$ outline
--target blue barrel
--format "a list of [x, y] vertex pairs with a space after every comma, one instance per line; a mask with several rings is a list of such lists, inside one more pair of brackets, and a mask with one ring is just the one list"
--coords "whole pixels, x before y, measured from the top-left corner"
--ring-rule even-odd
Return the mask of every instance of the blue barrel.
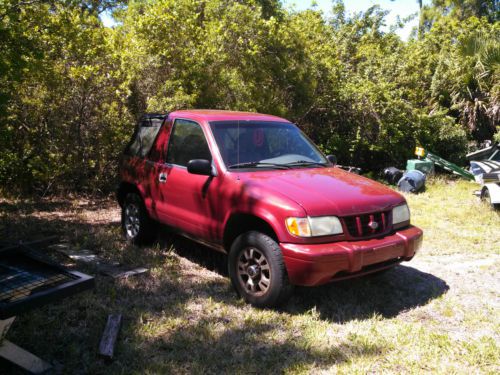
[[417, 193], [421, 191], [425, 188], [426, 175], [422, 172], [418, 170], [412, 170], [404, 173], [400, 180], [398, 182], [398, 189], [403, 192]]

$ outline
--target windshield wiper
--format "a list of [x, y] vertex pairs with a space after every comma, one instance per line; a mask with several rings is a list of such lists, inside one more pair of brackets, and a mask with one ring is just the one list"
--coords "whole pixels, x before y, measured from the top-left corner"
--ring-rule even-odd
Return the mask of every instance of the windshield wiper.
[[327, 164], [318, 162], [302, 160], [297, 160], [299, 161], [289, 162], [291, 163], [286, 163], [286, 165], [291, 166], [309, 166], [313, 165], [325, 167], [327, 166]]
[[291, 167], [290, 166], [283, 164], [276, 163], [258, 162], [246, 162], [242, 163], [239, 163], [230, 165], [228, 168], [232, 169], [239, 168], [243, 168], [262, 167], [268, 167], [282, 169], [288, 169]]

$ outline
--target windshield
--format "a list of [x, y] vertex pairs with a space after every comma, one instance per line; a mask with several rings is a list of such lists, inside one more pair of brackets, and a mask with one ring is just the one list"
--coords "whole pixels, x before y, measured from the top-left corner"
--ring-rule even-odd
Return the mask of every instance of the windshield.
[[290, 123], [258, 121], [219, 121], [209, 123], [225, 164], [229, 169], [244, 168], [278, 168], [282, 169], [295, 167], [320, 166], [326, 166], [328, 162], [321, 153], [296, 126]]

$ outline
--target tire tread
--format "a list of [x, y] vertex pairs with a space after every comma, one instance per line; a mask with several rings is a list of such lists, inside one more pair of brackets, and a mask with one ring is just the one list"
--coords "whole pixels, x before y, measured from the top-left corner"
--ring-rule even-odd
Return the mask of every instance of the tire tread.
[[[241, 297], [254, 306], [259, 307], [276, 307], [288, 300], [293, 292], [293, 288], [288, 279], [286, 268], [280, 248], [276, 241], [264, 233], [253, 231], [249, 231], [238, 236], [233, 243], [230, 250], [228, 262], [229, 273], [233, 286]], [[254, 246], [265, 252], [269, 262], [274, 262], [275, 269], [272, 276], [271, 289], [266, 295], [259, 297], [248, 295], [240, 287], [235, 270], [237, 260], [241, 250], [246, 246]], [[258, 246], [259, 242], [262, 246]]]

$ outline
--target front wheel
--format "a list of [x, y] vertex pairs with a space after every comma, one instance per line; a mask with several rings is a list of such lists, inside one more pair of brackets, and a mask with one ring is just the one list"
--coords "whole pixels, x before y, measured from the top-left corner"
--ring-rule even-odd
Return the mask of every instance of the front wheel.
[[239, 295], [245, 299], [245, 301], [257, 307], [274, 307], [286, 301], [290, 296], [293, 290], [293, 286], [289, 282], [280, 247], [271, 237], [259, 232], [252, 231], [243, 234], [236, 238], [231, 247], [228, 260], [229, 274], [233, 285]]

